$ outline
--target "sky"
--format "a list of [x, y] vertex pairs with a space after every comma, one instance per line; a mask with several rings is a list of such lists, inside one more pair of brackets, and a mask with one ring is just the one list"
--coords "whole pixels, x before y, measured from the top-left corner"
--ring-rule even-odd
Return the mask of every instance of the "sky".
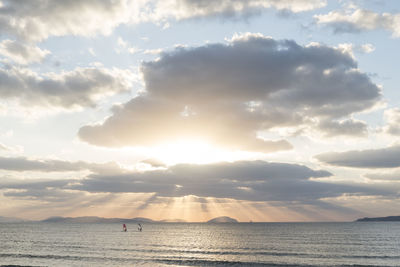
[[400, 36], [400, 2], [395, 0], [148, 0], [0, 0], [0, 216], [37, 220], [53, 216], [93, 216], [126, 218], [145, 217], [156, 220], [181, 219], [192, 222], [202, 222], [218, 216], [229, 216], [241, 221], [351, 221], [361, 217], [398, 215], [400, 187], [400, 76], [398, 72]]

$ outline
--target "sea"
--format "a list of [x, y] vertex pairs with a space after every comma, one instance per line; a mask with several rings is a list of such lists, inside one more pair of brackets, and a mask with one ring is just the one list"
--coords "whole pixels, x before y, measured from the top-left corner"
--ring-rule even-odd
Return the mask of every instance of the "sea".
[[122, 232], [122, 224], [114, 223], [57, 223], [32, 222], [28, 223], [0, 223], [0, 266], [400, 266], [400, 222], [358, 222], [336, 223], [224, 223], [218, 224], [196, 223], [144, 223], [142, 232], [138, 231], [136, 224], [127, 224], [128, 232]]

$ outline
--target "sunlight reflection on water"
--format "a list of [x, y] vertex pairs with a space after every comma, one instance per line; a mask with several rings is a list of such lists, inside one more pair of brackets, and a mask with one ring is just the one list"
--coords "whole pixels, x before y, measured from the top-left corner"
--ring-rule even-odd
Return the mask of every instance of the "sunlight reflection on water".
[[39, 266], [172, 266], [283, 266], [344, 266], [348, 265], [397, 266], [400, 261], [400, 223], [250, 223], [228, 224], [203, 224], [171, 223], [167, 224], [151, 223], [145, 224], [142, 232], [138, 232], [135, 225], [128, 225], [128, 232], [121, 232], [121, 224], [96, 224], [36, 223], [0, 224], [0, 264]]

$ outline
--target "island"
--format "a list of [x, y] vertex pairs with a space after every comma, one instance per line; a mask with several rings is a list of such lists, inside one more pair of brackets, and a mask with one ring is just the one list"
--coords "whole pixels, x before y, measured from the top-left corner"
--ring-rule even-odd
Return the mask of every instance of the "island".
[[400, 221], [400, 216], [388, 216], [386, 217], [377, 217], [371, 218], [367, 217], [361, 218], [356, 220], [356, 222], [385, 222], [389, 221], [391, 222], [396, 221]]
[[212, 219], [206, 222], [209, 223], [237, 223], [239, 222], [235, 219], [227, 216], [220, 216], [222, 217], [217, 217]]

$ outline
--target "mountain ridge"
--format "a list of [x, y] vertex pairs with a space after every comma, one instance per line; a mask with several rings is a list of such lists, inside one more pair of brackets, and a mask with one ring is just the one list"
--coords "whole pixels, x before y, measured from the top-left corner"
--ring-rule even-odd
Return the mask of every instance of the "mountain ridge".
[[356, 222], [364, 222], [381, 221], [400, 221], [400, 216], [387, 216], [385, 217], [367, 217], [361, 218], [356, 220]]
[[90, 216], [72, 217], [68, 217], [54, 216], [40, 221], [43, 222], [59, 222], [80, 223], [132, 223], [141, 223], [145, 222], [147, 223], [156, 222], [156, 221], [146, 218], [140, 217], [130, 218], [107, 218], [95, 216]]
[[[180, 219], [170, 219], [154, 220], [147, 218], [143, 217], [125, 218], [110, 218], [95, 216], [82, 216], [74, 217], [52, 216], [42, 220], [28, 220], [17, 218], [8, 217], [0, 216], [0, 223], [23, 222], [37, 222], [60, 223], [187, 223], [187, 221]], [[210, 219], [209, 221], [197, 222], [195, 223], [239, 223], [236, 219], [226, 216], [221, 216]]]

